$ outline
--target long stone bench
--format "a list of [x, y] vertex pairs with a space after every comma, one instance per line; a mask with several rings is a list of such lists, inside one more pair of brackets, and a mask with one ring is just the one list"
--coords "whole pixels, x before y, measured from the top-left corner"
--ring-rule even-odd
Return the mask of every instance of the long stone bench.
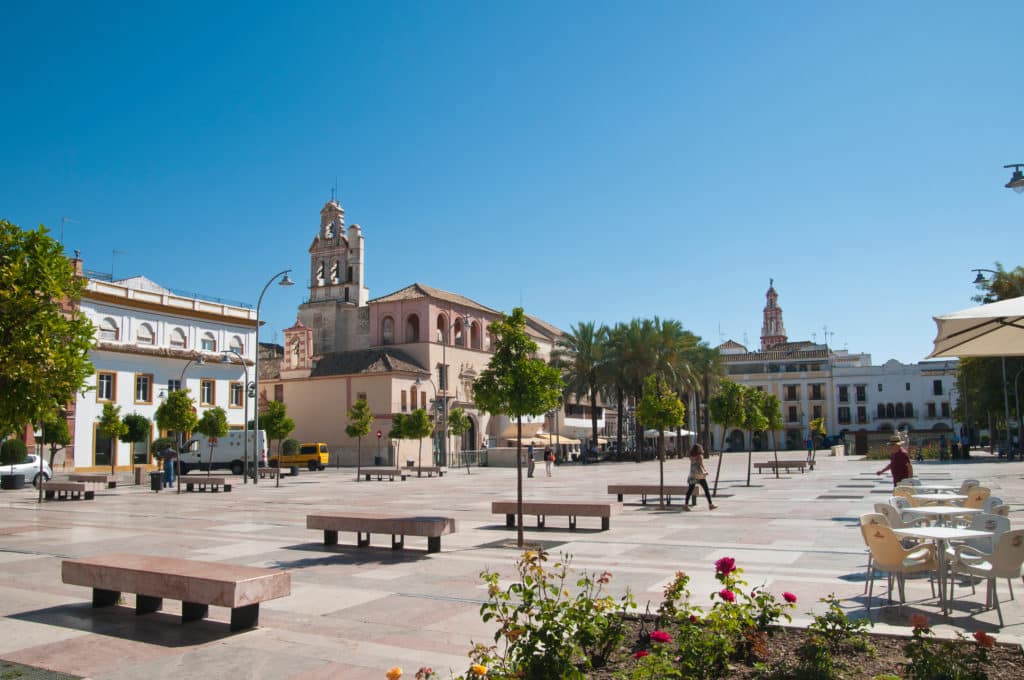
[[284, 470], [289, 470], [289, 468], [282, 469], [278, 467], [257, 467], [257, 473], [260, 479], [267, 478], [274, 479], [284, 475], [289, 473]]
[[378, 481], [382, 481], [384, 477], [388, 477], [389, 481], [394, 481], [395, 477], [399, 477], [403, 481], [407, 479], [407, 474], [404, 470], [392, 468], [382, 469], [384, 468], [361, 468], [361, 474], [364, 475], [366, 481], [371, 481], [371, 476], [375, 476]]
[[433, 474], [437, 474], [439, 477], [443, 477], [445, 471], [442, 467], [436, 466], [425, 466], [415, 468], [417, 472], [418, 477], [422, 476], [422, 474], [426, 473], [428, 477], [432, 477]]
[[62, 561], [62, 581], [67, 584], [91, 587], [93, 608], [116, 605], [122, 592], [136, 593], [136, 614], [140, 615], [161, 610], [163, 598], [182, 601], [182, 623], [207, 618], [210, 605], [231, 608], [231, 631], [246, 629], [258, 625], [259, 603], [290, 595], [290, 574], [280, 570], [177, 558], [134, 554], [114, 554], [97, 557]]
[[67, 482], [47, 481], [43, 483], [44, 498], [51, 500], [53, 499], [64, 500], [94, 500], [94, 491], [82, 482]]
[[74, 473], [69, 475], [69, 481], [103, 485], [111, 489], [116, 488], [118, 480], [117, 475], [98, 473]]
[[[617, 500], [622, 503], [624, 495], [640, 495], [642, 504], [646, 504], [648, 495], [657, 498], [660, 492], [658, 484], [612, 484], [607, 487], [607, 493], [617, 495]], [[671, 504], [671, 499], [672, 495], [681, 496], [685, 496], [688, 485], [669, 485], [667, 484], [662, 487], [667, 500], [667, 504]]]
[[[545, 525], [545, 519], [547, 515], [564, 516], [569, 517], [569, 530], [575, 530], [577, 516], [601, 517], [601, 530], [608, 530], [610, 526], [610, 516], [622, 512], [622, 504], [617, 502], [563, 501], [546, 501], [524, 500], [522, 504], [522, 511], [524, 515], [533, 515], [537, 517], [537, 527], [543, 529]], [[492, 514], [506, 514], [506, 527], [514, 528], [517, 509], [517, 502], [513, 500], [492, 501]]]
[[181, 481], [185, 486], [188, 492], [208, 490], [212, 492], [217, 492], [222, 489], [226, 492], [231, 492], [231, 484], [227, 482], [225, 478], [219, 477], [196, 476], [196, 477], [183, 476]]
[[371, 513], [319, 513], [307, 515], [307, 528], [324, 532], [324, 545], [337, 545], [339, 531], [353, 531], [357, 533], [357, 546], [362, 547], [369, 547], [371, 533], [392, 534], [392, 549], [398, 550], [404, 548], [404, 536], [409, 535], [428, 537], [428, 552], [439, 552], [441, 547], [441, 536], [456, 532], [455, 518], [436, 516], [406, 516]]
[[804, 460], [788, 460], [790, 461], [781, 460], [776, 463], [773, 459], [772, 461], [758, 462], [752, 465], [760, 474], [765, 469], [775, 470], [777, 469], [785, 469], [788, 474], [791, 468], [798, 469], [803, 473], [808, 464], [813, 471], [813, 462], [809, 463]]

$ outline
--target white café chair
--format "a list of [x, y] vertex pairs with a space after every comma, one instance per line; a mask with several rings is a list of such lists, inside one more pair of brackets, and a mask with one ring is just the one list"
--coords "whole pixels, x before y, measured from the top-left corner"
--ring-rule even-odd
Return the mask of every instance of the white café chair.
[[973, 487], [980, 486], [979, 480], [973, 479], [967, 479], [962, 482], [959, 492], [962, 495], [966, 495], [969, 489]]
[[[1007, 517], [984, 513], [978, 513], [973, 516], [966, 528], [990, 532], [994, 535], [965, 540], [949, 546], [946, 551], [947, 559], [950, 563], [958, 558], [968, 561], [982, 561], [992, 554], [1002, 535], [1010, 530], [1011, 524]], [[1008, 586], [1011, 598], [1014, 599], [1012, 583], [1008, 578]], [[950, 599], [952, 599], [952, 581], [951, 579], [950, 592]], [[969, 547], [970, 551], [960, 549], [965, 547]], [[972, 582], [972, 594], [974, 591], [974, 586]]]
[[923, 483], [921, 479], [914, 477], [908, 477], [901, 480], [898, 484], [904, 485], [917, 486], [921, 486]]
[[964, 546], [950, 566], [951, 572], [987, 579], [986, 607], [990, 608], [994, 605], [997, 610], [1000, 626], [1004, 625], [1003, 618], [997, 592], [997, 580], [1001, 578], [1014, 579], [1022, 576], [1022, 565], [1024, 565], [1024, 530], [1012, 530], [1002, 534], [991, 555], [975, 555], [981, 559], [976, 560], [969, 553], [974, 552], [971, 548]]
[[991, 514], [1007, 517], [1009, 516], [1010, 506], [1006, 504], [992, 507]]
[[877, 512], [877, 507], [882, 504], [875, 504], [876, 508], [876, 513], [866, 513], [860, 517], [860, 524], [862, 535], [867, 551], [867, 563], [864, 593], [867, 594], [869, 585], [873, 580], [873, 562], [870, 549], [867, 542], [866, 529], [875, 526], [888, 526], [888, 520], [884, 514]]
[[[938, 563], [935, 546], [931, 544], [923, 544], [910, 549], [904, 548], [891, 528], [880, 524], [866, 525], [862, 522], [861, 530], [871, 553], [874, 569], [886, 572], [889, 578], [888, 594], [891, 602], [892, 582], [895, 576], [898, 586], [901, 605], [905, 600], [905, 578], [907, 574], [926, 572], [938, 572]], [[872, 569], [868, 593], [867, 607], [870, 608], [874, 578]], [[934, 595], [934, 580], [929, 581]]]
[[992, 513], [992, 509], [996, 507], [1004, 504], [1004, 500], [999, 497], [995, 496], [990, 496], [985, 499], [982, 505], [982, 508], [985, 513]]

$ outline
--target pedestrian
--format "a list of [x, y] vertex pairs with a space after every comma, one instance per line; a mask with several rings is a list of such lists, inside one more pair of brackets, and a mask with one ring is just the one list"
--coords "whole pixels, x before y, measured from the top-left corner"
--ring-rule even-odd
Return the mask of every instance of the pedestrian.
[[177, 456], [177, 452], [167, 445], [160, 454], [163, 466], [163, 488], [170, 488], [174, 486], [175, 476], [175, 472], [174, 467]]
[[533, 477], [535, 469], [534, 450], [534, 445], [530, 444], [528, 447], [528, 477]]
[[810, 462], [812, 460], [814, 448], [813, 438], [809, 438], [805, 440], [807, 451], [807, 462]]
[[894, 487], [898, 485], [902, 480], [913, 476], [913, 471], [912, 464], [907, 451], [903, 446], [902, 438], [897, 434], [893, 434], [888, 441], [891, 447], [890, 458], [890, 463], [876, 473], [876, 475], [881, 475], [887, 471], [891, 472]]
[[544, 457], [545, 462], [546, 474], [548, 477], [552, 477], [552, 468], [554, 460], [554, 455], [550, 446], [545, 448]]
[[684, 511], [690, 511], [690, 499], [698, 484], [702, 487], [705, 495], [707, 497], [710, 511], [718, 507], [711, 501], [711, 494], [706, 480], [708, 472], [704, 464], [703, 449], [700, 444], [694, 444], [691, 448], [689, 452], [690, 469], [687, 481], [688, 487], [683, 506]]
[[946, 439], [944, 435], [940, 435], [939, 440], [939, 460], [945, 460], [947, 453], [947, 443]]

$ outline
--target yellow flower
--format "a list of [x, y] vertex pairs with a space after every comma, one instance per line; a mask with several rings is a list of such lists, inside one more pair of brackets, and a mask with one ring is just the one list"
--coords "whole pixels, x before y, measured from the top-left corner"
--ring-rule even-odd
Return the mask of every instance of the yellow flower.
[[470, 668], [471, 672], [477, 675], [481, 676], [485, 676], [487, 672], [487, 668], [480, 664], [473, 664]]
[[403, 672], [400, 667], [393, 667], [387, 671], [386, 676], [387, 680], [399, 680], [402, 676]]

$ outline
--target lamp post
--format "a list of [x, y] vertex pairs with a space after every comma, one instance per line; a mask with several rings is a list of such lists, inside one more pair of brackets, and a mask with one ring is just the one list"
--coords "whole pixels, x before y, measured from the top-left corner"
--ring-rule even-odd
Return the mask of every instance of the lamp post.
[[[264, 294], [272, 283], [279, 278], [283, 277], [279, 284], [280, 286], [287, 287], [294, 285], [294, 282], [288, 276], [291, 270], [289, 269], [277, 273], [270, 278], [264, 286], [257, 301], [256, 312], [255, 344], [254, 351], [254, 377], [253, 377], [255, 400], [254, 425], [254, 431], [258, 449], [259, 447], [259, 350], [260, 310]], [[254, 478], [252, 482], [257, 483], [257, 479]], [[254, 452], [254, 456], [258, 456], [258, 452]]]
[[[427, 380], [432, 387], [433, 397], [431, 401], [432, 405], [432, 411], [436, 414], [438, 409], [437, 398], [437, 389], [431, 378]], [[437, 435], [440, 434], [439, 430], [435, 426], [434, 431], [434, 441], [438, 449], [440, 448], [440, 444], [436, 444], [437, 440]], [[417, 376], [414, 384], [418, 388], [424, 384], [421, 377]], [[413, 398], [413, 403], [415, 406], [416, 400], [415, 395]], [[432, 455], [436, 452], [432, 451]]]
[[441, 339], [442, 349], [442, 368], [440, 380], [440, 387], [443, 391], [442, 412], [442, 442], [439, 465], [448, 466], [448, 432], [447, 428], [448, 414], [448, 397], [449, 391], [448, 368], [446, 357], [446, 349], [451, 331], [461, 321], [463, 328], [463, 335], [464, 339], [472, 319], [468, 316], [459, 317], [448, 326]]
[[[177, 493], [181, 494], [181, 469], [180, 458], [182, 454], [181, 449], [183, 445], [183, 432], [177, 432], [176, 435], [178, 441], [177, 450], [177, 455], [175, 458], [175, 465], [176, 489]], [[194, 363], [198, 365], [205, 365], [205, 360], [202, 355], [198, 355], [188, 361], [183, 368], [181, 374], [179, 381], [179, 390], [185, 390], [185, 375], [188, 367]]]
[[1024, 167], [1024, 163], [1018, 164], [1010, 164], [1002, 166], [1005, 168], [1014, 168], [1010, 181], [1004, 186], [1018, 193], [1024, 193], [1024, 172], [1020, 169]]
[[[1006, 358], [1001, 356], [1002, 368], [1002, 374], [1004, 393], [1004, 407], [1006, 427], [1007, 430], [1005, 444], [1008, 449], [1011, 442], [1008, 399], [1008, 384], [1006, 372]], [[1009, 165], [1003, 167], [1016, 167], [1017, 169], [1014, 174], [1014, 178], [1006, 186], [1009, 188], [1013, 188], [1017, 191], [1024, 191], [1024, 175], [1021, 175], [1020, 167], [1024, 165]], [[975, 268], [970, 271], [975, 271], [977, 275], [973, 283], [976, 285], [982, 285], [988, 282], [982, 272], [990, 273], [997, 276], [999, 272], [994, 270], [981, 268]], [[1019, 189], [1010, 185], [1019, 180]], [[989, 302], [987, 295], [984, 302]]]
[[[1021, 417], [1019, 402], [1018, 381], [1021, 374], [1024, 373], [1024, 367], [1022, 367], [1017, 373], [1015, 377], [1014, 384], [1015, 408], [1018, 425], [1018, 448], [1020, 445], [1020, 438], [1022, 429], [1024, 429], [1024, 424]], [[1024, 461], [1024, 453], [1021, 453], [1022, 459]]]
[[[238, 351], [234, 349], [222, 351], [223, 358], [222, 361], [229, 364], [235, 363], [231, 358], [236, 356], [243, 369], [245, 381], [243, 392], [243, 460], [243, 484], [247, 484], [249, 475], [248, 436], [248, 399], [249, 379], [248, 370], [244, 359]], [[257, 476], [253, 474], [253, 481], [255, 482]]]

